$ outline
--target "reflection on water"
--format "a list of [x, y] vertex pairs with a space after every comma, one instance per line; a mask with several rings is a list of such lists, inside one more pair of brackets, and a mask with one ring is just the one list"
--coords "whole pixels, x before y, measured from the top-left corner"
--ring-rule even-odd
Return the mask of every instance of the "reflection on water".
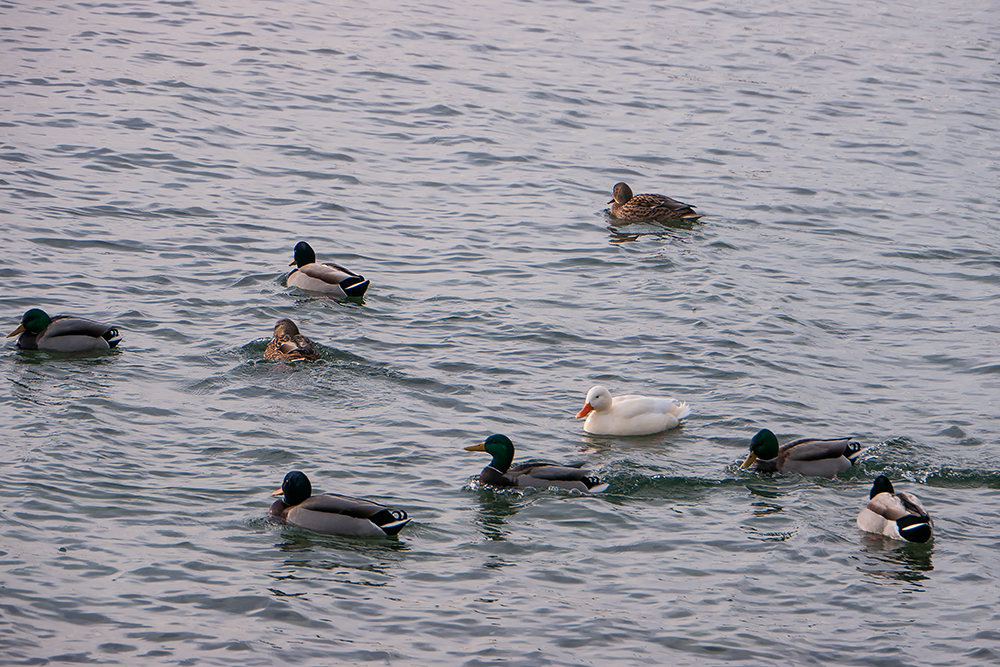
[[770, 499], [775, 499], [785, 495], [785, 492], [774, 486], [766, 487], [758, 483], [747, 483], [746, 488], [751, 494]]
[[283, 541], [275, 544], [276, 550], [287, 556], [275, 562], [268, 575], [273, 581], [268, 590], [276, 597], [295, 597], [303, 594], [302, 589], [310, 589], [319, 581], [325, 586], [339, 584], [369, 588], [391, 586], [403, 553], [409, 550], [409, 546], [393, 538], [374, 538], [329, 536], [289, 527], [282, 532]]
[[755, 502], [751, 504], [755, 508], [753, 511], [754, 516], [766, 516], [782, 512], [784, 508], [781, 506], [776, 504], [764, 502]]
[[646, 222], [638, 223], [623, 221], [609, 221], [607, 228], [609, 232], [609, 243], [616, 244], [634, 242], [645, 236], [679, 240], [685, 240], [689, 235], [677, 233], [690, 231], [704, 224], [697, 220], [678, 219], [664, 222]]
[[524, 504], [522, 493], [513, 490], [505, 492], [482, 487], [479, 492], [479, 508], [474, 521], [487, 540], [496, 541], [506, 541], [508, 532], [505, 528], [507, 523], [507, 519], [515, 515]]
[[370, 537], [328, 535], [311, 531], [286, 524], [283, 528], [284, 542], [277, 543], [275, 547], [283, 552], [290, 553], [306, 553], [317, 551], [326, 554], [330, 549], [346, 554], [356, 554], [368, 557], [378, 557], [383, 558], [409, 550], [409, 546], [396, 536]]
[[[742, 527], [747, 539], [769, 542], [784, 542], [798, 533], [797, 529], [763, 531], [752, 525], [744, 523]], [[782, 516], [784, 507], [775, 503], [763, 501], [752, 502], [754, 518], [775, 519], [785, 522], [787, 517]]]
[[933, 570], [932, 559], [932, 542], [921, 544], [902, 542], [879, 536], [866, 536], [861, 544], [864, 554], [864, 563], [858, 567], [859, 571], [876, 577], [915, 584], [915, 590], [924, 590], [921, 582], [927, 581], [931, 578], [925, 574]]

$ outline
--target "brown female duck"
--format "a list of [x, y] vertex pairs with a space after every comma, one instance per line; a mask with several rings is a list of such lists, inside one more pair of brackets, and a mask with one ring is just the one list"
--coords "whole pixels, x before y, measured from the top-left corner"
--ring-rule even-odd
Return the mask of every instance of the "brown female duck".
[[661, 222], [682, 219], [692, 221], [703, 216], [694, 210], [695, 207], [660, 194], [642, 194], [634, 195], [630, 187], [625, 182], [618, 182], [613, 189], [613, 199], [607, 203], [611, 204], [610, 213], [611, 217], [622, 220], [636, 222]]
[[297, 361], [306, 360], [314, 361], [320, 359], [320, 355], [311, 340], [300, 333], [296, 325], [289, 319], [279, 319], [275, 325], [273, 338], [269, 342], [264, 353], [265, 358], [271, 360]]

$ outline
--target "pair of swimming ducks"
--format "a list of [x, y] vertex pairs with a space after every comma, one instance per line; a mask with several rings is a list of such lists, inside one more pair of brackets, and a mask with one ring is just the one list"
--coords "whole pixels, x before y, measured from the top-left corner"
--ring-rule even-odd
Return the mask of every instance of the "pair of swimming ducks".
[[[351, 536], [370, 536], [379, 537], [396, 535], [410, 520], [404, 511], [367, 500], [328, 493], [311, 496], [311, 483], [301, 471], [294, 471], [287, 474], [281, 488], [272, 494], [284, 496], [270, 507], [269, 513], [273, 518], [321, 533]], [[605, 490], [608, 486], [578, 462], [562, 465], [545, 461], [529, 461], [513, 465], [514, 445], [506, 435], [494, 434], [481, 443], [464, 448], [469, 451], [485, 451], [494, 457], [479, 475], [481, 485], [496, 488], [558, 488], [592, 493]], [[920, 501], [910, 492], [895, 492], [890, 479], [881, 475], [874, 480], [867, 504], [858, 515], [856, 522], [861, 530], [882, 535], [894, 539], [922, 543], [931, 539], [932, 530], [930, 518]], [[849, 439], [821, 441], [811, 440], [788, 443], [782, 449], [785, 453], [805, 443], [830, 443], [822, 446], [841, 450], [841, 458], [846, 458], [840, 444]]]

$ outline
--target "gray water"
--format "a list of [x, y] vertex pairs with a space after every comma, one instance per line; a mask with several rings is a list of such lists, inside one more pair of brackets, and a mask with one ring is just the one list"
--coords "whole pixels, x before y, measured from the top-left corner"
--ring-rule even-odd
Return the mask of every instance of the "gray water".
[[[1000, 366], [998, 337], [1000, 126], [1000, 9], [995, 2], [697, 2], [653, 5], [557, 1], [436, 3], [196, 2], [20, 3], [0, 4], [2, 319], [8, 333], [30, 306], [114, 322], [125, 337], [114, 353], [68, 358], [2, 348], [0, 414], [6, 427], [0, 515], [0, 662], [8, 664], [240, 665], [422, 664], [599, 665], [961, 665], [999, 662]], [[336, 539], [269, 521], [270, 492], [292, 468], [307, 472], [316, 489], [371, 497], [404, 508], [414, 520], [396, 540]], [[520, 456], [585, 461], [611, 485], [605, 494], [490, 492], [475, 481], [488, 457], [461, 449], [496, 431], [512, 437]], [[750, 435], [766, 425], [782, 438], [851, 435], [875, 449], [836, 481], [740, 471]], [[616, 392], [674, 396], [692, 404], [693, 416], [680, 429], [644, 438], [587, 437], [573, 416], [595, 382]], [[936, 538], [927, 545], [902, 544], [858, 532], [853, 520], [880, 472], [921, 498], [935, 521]], [[363, 304], [315, 297], [283, 286], [294, 243], [302, 241], [373, 280]], [[638, 192], [661, 192], [700, 207], [704, 220], [681, 225], [611, 225], [605, 212], [614, 182], [625, 180]], [[323, 348], [323, 361], [294, 367], [262, 360], [266, 338], [279, 317], [290, 317]]]

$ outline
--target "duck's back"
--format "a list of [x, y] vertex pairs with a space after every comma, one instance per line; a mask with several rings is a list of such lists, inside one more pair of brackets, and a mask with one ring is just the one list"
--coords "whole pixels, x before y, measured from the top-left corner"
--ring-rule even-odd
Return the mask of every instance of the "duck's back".
[[661, 194], [647, 194], [634, 195], [629, 201], [620, 204], [616, 203], [612, 205], [611, 214], [616, 217], [635, 220], [656, 220], [690, 218], [697, 218], [702, 217], [692, 206]]
[[293, 271], [288, 277], [286, 281], [288, 285], [315, 292], [354, 296], [362, 296], [367, 289], [370, 281], [355, 273], [339, 265], [314, 263], [304, 265]]
[[117, 330], [111, 325], [71, 316], [56, 316], [42, 333], [23, 343], [19, 339], [19, 345], [27, 349], [37, 349], [62, 352], [76, 352], [96, 350], [107, 350], [117, 345], [121, 340]]
[[[905, 492], [894, 493], [880, 493], [870, 499], [865, 508], [862, 509], [857, 518], [857, 525], [862, 530], [883, 535], [895, 539], [905, 539], [918, 542], [926, 542], [930, 536], [930, 524], [928, 514], [920, 501], [912, 494]], [[901, 525], [907, 536], [902, 535], [900, 531]]]
[[274, 338], [269, 342], [264, 355], [266, 359], [276, 360], [280, 359], [288, 361], [299, 361], [303, 360], [314, 361], [320, 359], [320, 355], [311, 341], [302, 334], [279, 338]]
[[383, 536], [388, 533], [377, 525], [395, 520], [389, 507], [367, 500], [336, 494], [320, 494], [311, 497], [298, 505], [289, 507], [283, 500], [278, 500], [272, 505], [271, 514], [298, 526], [321, 533], [355, 536]]
[[571, 490], [592, 491], [601, 483], [595, 478], [591, 477], [591, 471], [582, 468], [585, 463], [558, 464], [540, 461], [529, 461], [514, 465], [507, 472], [502, 474], [491, 466], [486, 466], [480, 476], [480, 480], [483, 484], [500, 487], [541, 488], [555, 487]]
[[833, 477], [851, 467], [853, 462], [844, 454], [853, 451], [851, 438], [823, 439], [802, 438], [782, 445], [779, 452], [780, 469], [810, 476]]

